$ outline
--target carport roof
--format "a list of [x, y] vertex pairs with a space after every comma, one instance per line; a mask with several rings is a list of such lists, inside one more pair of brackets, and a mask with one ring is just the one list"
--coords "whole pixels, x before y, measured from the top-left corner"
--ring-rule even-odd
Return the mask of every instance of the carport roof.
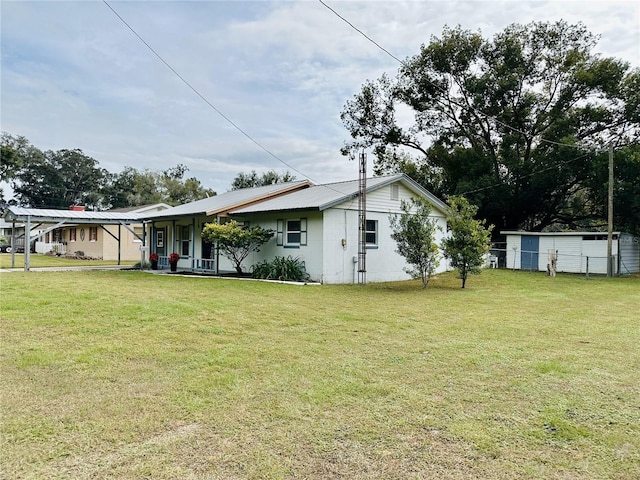
[[6, 221], [18, 221], [23, 223], [27, 221], [45, 223], [53, 223], [64, 222], [90, 224], [126, 224], [141, 223], [145, 216], [131, 212], [89, 211], [62, 210], [30, 208], [10, 206], [5, 217]]

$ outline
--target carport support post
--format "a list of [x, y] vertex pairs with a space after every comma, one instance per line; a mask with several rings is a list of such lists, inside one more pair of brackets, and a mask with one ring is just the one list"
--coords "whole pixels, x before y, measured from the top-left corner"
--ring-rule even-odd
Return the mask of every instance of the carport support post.
[[25, 257], [24, 270], [29, 272], [30, 268], [30, 243], [31, 235], [30, 237], [31, 227], [31, 215], [27, 216], [27, 221], [25, 227]]
[[11, 268], [15, 268], [15, 259], [16, 231], [16, 225], [15, 218], [12, 223], [12, 228], [11, 249]]

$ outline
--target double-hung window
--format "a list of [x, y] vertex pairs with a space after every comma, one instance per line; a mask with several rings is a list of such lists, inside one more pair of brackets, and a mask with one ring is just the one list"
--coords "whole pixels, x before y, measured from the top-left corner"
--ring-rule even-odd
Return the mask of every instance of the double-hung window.
[[72, 242], [76, 242], [77, 235], [77, 231], [76, 227], [71, 227], [69, 230], [69, 241]]
[[378, 220], [372, 220], [366, 219], [365, 233], [366, 243], [367, 247], [374, 247], [378, 245]]
[[191, 254], [190, 246], [191, 242], [191, 226], [187, 225], [183, 225], [181, 226], [177, 226], [178, 241], [178, 245], [179, 251], [181, 256], [185, 257], [189, 257]]
[[89, 241], [92, 242], [96, 242], [98, 238], [98, 227], [96, 226], [90, 226], [89, 231]]
[[307, 218], [300, 218], [298, 219], [281, 219], [277, 220], [277, 245], [291, 248], [295, 248], [307, 245]]

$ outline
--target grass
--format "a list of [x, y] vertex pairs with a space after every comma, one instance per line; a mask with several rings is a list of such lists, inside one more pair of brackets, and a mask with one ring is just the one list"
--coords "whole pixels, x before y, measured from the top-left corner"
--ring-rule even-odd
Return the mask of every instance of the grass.
[[[112, 260], [89, 260], [60, 257], [51, 255], [30, 254], [30, 265], [32, 268], [51, 267], [87, 266], [93, 266], [116, 265], [118, 261]], [[0, 256], [0, 269], [12, 268], [12, 254], [1, 253]], [[24, 254], [15, 254], [15, 268], [24, 268]], [[136, 263], [135, 261], [127, 261], [123, 260], [120, 265], [132, 265]]]
[[1, 478], [94, 478], [287, 479], [291, 478], [432, 479], [640, 479], [640, 329], [638, 325], [640, 278], [584, 278], [492, 270], [470, 279], [464, 291], [453, 274], [439, 275], [424, 292], [418, 282], [356, 286], [302, 286], [121, 271], [3, 273], [2, 279], [0, 382], [2, 421]]

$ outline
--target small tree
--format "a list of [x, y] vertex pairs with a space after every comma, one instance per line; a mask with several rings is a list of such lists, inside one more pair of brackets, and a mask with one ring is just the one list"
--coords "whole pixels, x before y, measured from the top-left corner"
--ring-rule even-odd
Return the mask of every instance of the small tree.
[[273, 230], [264, 229], [258, 226], [246, 228], [233, 221], [224, 224], [210, 223], [204, 225], [202, 237], [205, 241], [216, 244], [225, 257], [232, 261], [238, 274], [242, 274], [242, 261], [252, 252], [256, 251], [273, 236]]
[[442, 241], [441, 245], [445, 257], [450, 259], [452, 266], [457, 270], [462, 281], [462, 289], [465, 286], [468, 274], [479, 274], [485, 261], [485, 257], [489, 250], [490, 236], [493, 226], [485, 227], [485, 221], [475, 220], [474, 217], [479, 207], [470, 204], [466, 198], [459, 196], [450, 197], [448, 202], [450, 210], [447, 220], [450, 231], [450, 235]]
[[438, 247], [434, 240], [436, 233], [439, 229], [434, 218], [430, 218], [431, 208], [426, 201], [412, 198], [410, 202], [402, 201], [401, 206], [402, 213], [389, 216], [392, 232], [391, 237], [397, 244], [396, 252], [403, 256], [412, 268], [403, 269], [414, 278], [420, 278], [422, 282], [422, 287], [426, 288], [430, 278], [439, 264], [438, 255]]

